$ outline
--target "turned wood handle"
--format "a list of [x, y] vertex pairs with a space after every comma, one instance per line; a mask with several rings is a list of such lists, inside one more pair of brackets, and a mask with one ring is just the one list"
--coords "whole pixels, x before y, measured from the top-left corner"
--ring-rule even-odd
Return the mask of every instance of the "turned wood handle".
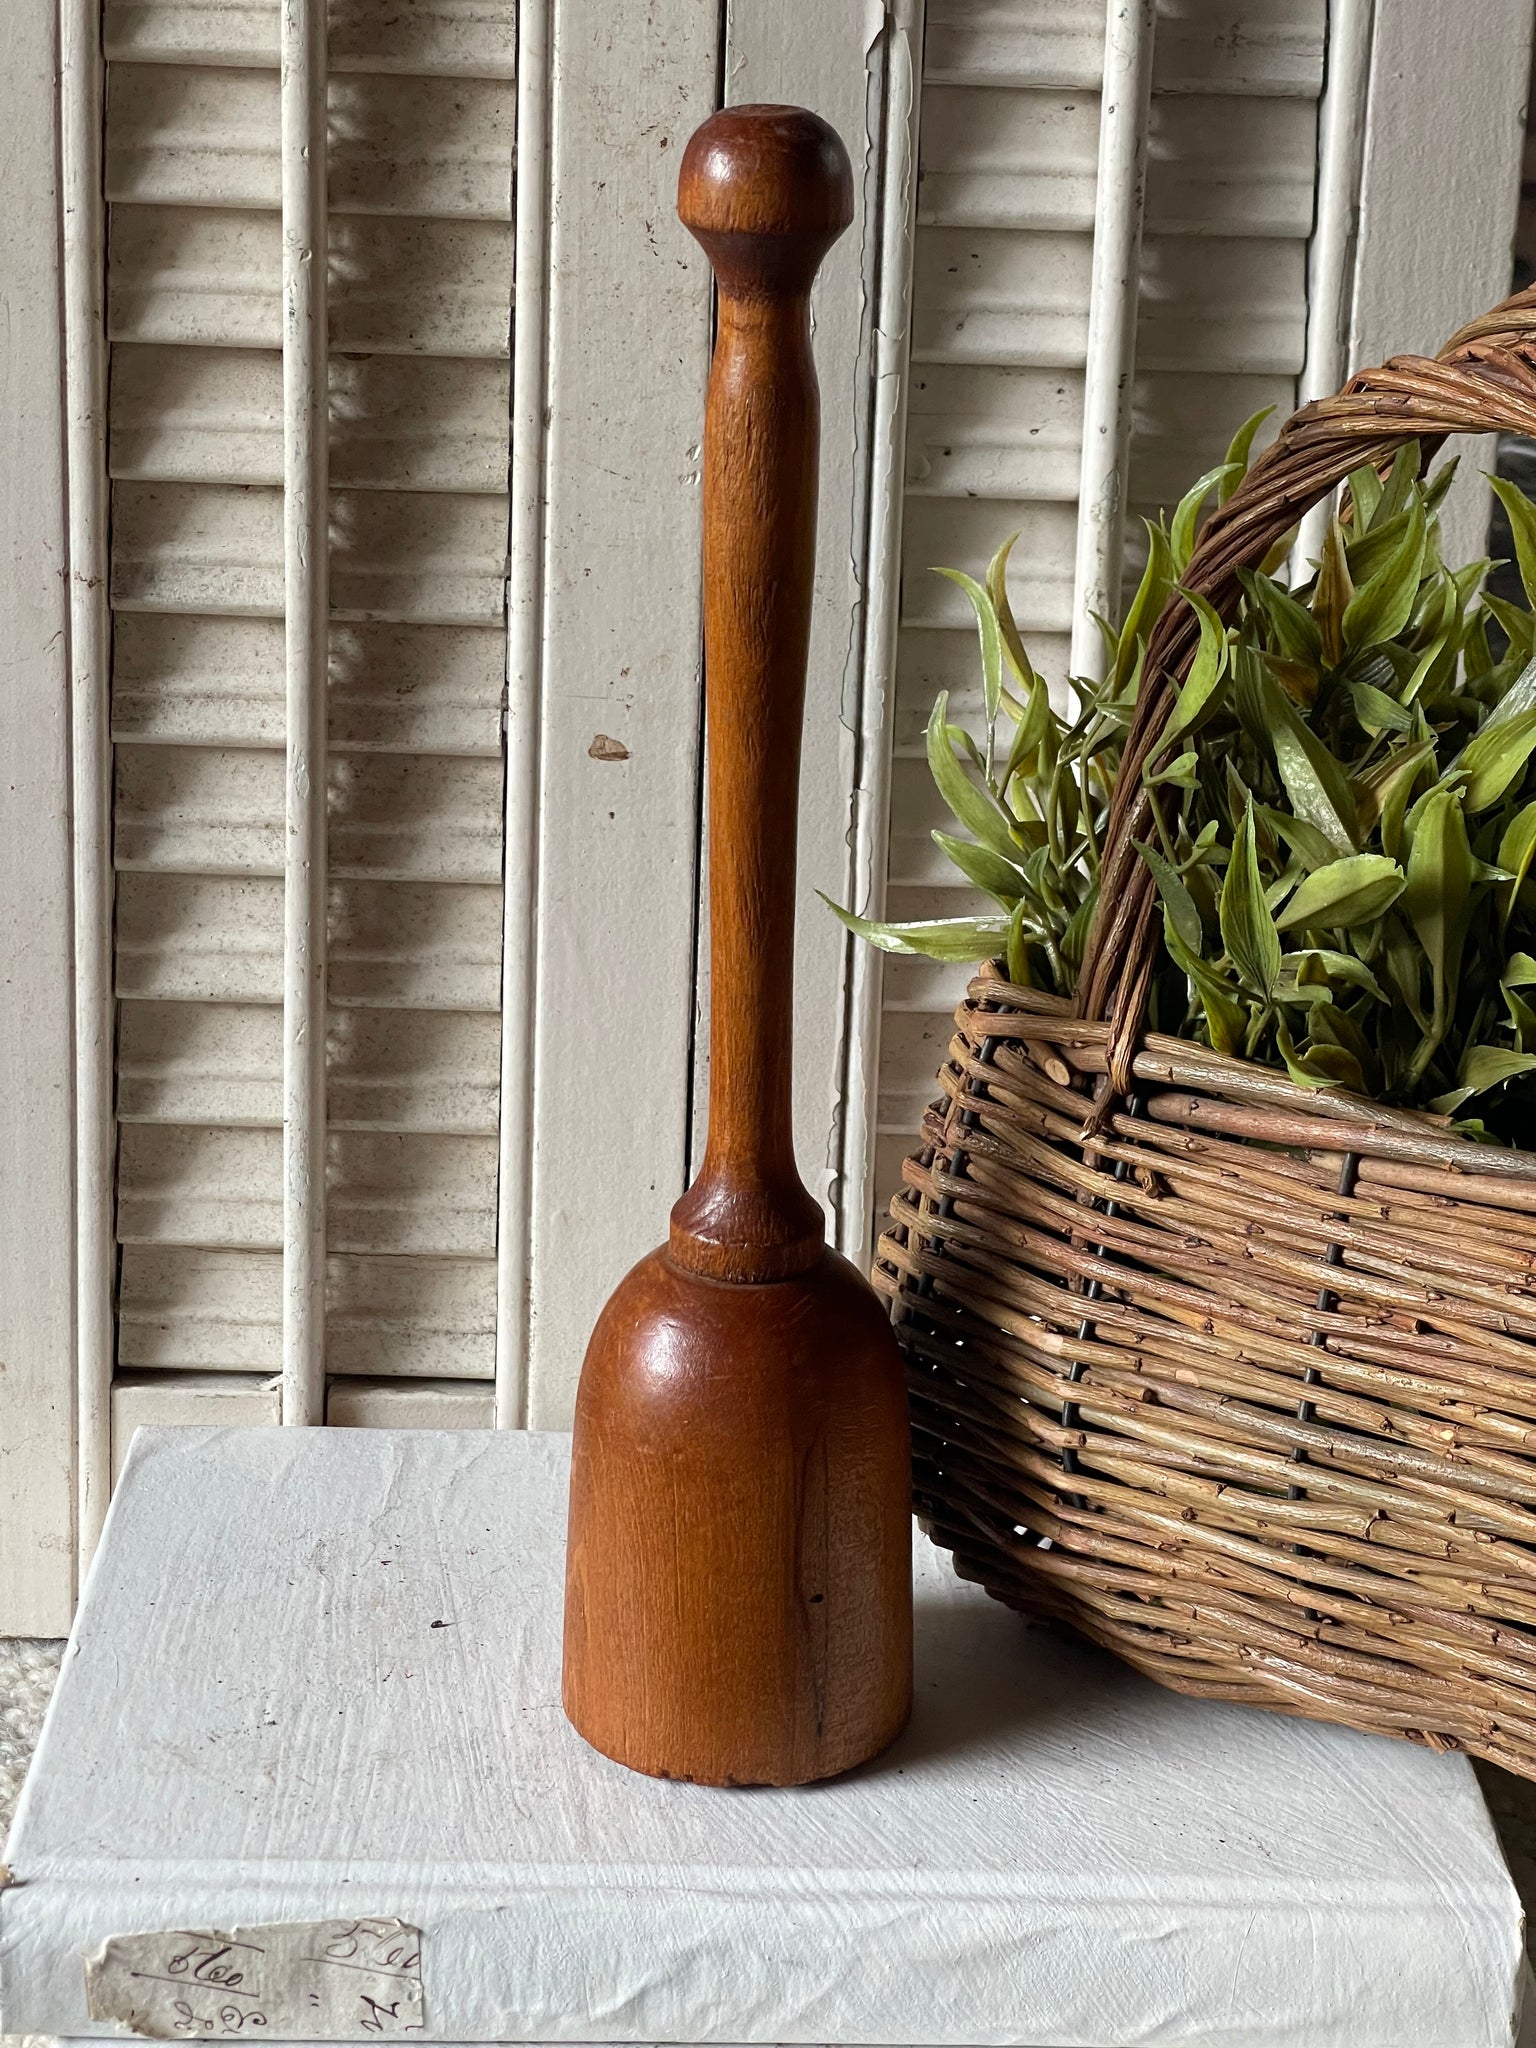
[[819, 405], [810, 341], [809, 294], [821, 258], [852, 220], [852, 173], [836, 132], [812, 113], [785, 106], [746, 106], [718, 112], [693, 135], [680, 166], [679, 216], [708, 254], [718, 286], [718, 324], [706, 407], [703, 480], [704, 635], [709, 773], [711, 1001], [710, 1113], [705, 1157], [697, 1180], [672, 1211], [672, 1256], [694, 1271], [732, 1281], [769, 1281], [805, 1270], [822, 1255], [823, 1214], [795, 1171], [791, 1120], [791, 1036], [797, 795], [815, 541]]

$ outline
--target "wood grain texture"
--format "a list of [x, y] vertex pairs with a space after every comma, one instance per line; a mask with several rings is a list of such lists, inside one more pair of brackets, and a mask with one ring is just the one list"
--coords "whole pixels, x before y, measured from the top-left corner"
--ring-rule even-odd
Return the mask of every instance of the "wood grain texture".
[[716, 342], [706, 410], [704, 488], [704, 618], [710, 814], [711, 1074], [708, 1140], [699, 1176], [672, 1216], [672, 1252], [692, 1269], [720, 1279], [762, 1281], [805, 1270], [820, 1257], [824, 1217], [795, 1170], [791, 1121], [791, 1039], [797, 795], [815, 544], [819, 403], [808, 321], [810, 287], [819, 261], [852, 219], [851, 171], [834, 132], [789, 110], [749, 107], [720, 113], [697, 133], [683, 160], [678, 211], [711, 260], [719, 286]]
[[708, 1783], [793, 1784], [833, 1775], [865, 1760], [898, 1736], [910, 1710], [910, 1490], [905, 1403], [888, 1319], [857, 1270], [828, 1248], [808, 1274], [751, 1287], [702, 1280], [658, 1250], [625, 1279], [599, 1322], [583, 1371], [575, 1423], [565, 1641], [565, 1710], [581, 1733], [605, 1754], [650, 1773]]
[[674, 1208], [668, 1245], [641, 1262], [621, 1285], [593, 1333], [578, 1394], [573, 1457], [564, 1675], [566, 1713], [594, 1746], [639, 1770], [715, 1784], [800, 1783], [846, 1770], [887, 1745], [905, 1723], [912, 1693], [908, 1433], [895, 1340], [870, 1290], [854, 1269], [823, 1245], [822, 1211], [796, 1173], [791, 1128], [791, 1040], [796, 798], [815, 537], [818, 408], [809, 332], [809, 290], [820, 259], [852, 217], [851, 171], [840, 141], [826, 124], [794, 108], [744, 107], [717, 114], [694, 135], [682, 162], [679, 213], [709, 255], [719, 286], [718, 330], [706, 415], [704, 470], [705, 653], [709, 748], [712, 1006], [710, 1134], [698, 1181]]

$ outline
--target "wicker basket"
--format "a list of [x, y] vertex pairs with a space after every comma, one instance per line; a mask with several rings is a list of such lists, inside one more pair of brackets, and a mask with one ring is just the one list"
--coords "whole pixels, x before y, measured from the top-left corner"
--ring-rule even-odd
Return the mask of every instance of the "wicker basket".
[[[918, 1511], [962, 1571], [1011, 1605], [1076, 1628], [1168, 1686], [1470, 1751], [1536, 1777], [1536, 1153], [1475, 1146], [1432, 1118], [1291, 1084], [1283, 1075], [1142, 1029], [1160, 934], [1154, 887], [1131, 842], [1149, 831], [1143, 774], [1196, 641], [1191, 607], [1175, 600], [1156, 624], [1108, 832], [1100, 907], [1076, 1007], [1010, 984], [994, 969], [973, 982], [876, 1264], [910, 1365]], [[1229, 618], [1240, 595], [1234, 569], [1259, 563], [1303, 512], [1364, 461], [1384, 465], [1405, 439], [1497, 430], [1536, 436], [1536, 288], [1460, 332], [1438, 359], [1399, 358], [1294, 415], [1233, 497], [1208, 520], [1185, 579]]]

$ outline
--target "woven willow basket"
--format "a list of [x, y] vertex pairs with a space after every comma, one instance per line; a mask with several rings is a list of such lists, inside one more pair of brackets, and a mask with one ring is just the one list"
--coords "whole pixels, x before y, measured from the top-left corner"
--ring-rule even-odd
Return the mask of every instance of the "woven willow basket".
[[[995, 968], [973, 981], [876, 1263], [910, 1367], [918, 1511], [964, 1574], [1033, 1616], [1067, 1623], [1170, 1687], [1463, 1749], [1536, 1777], [1536, 1153], [1476, 1146], [1432, 1118], [1293, 1085], [1282, 1074], [1142, 1029], [1160, 931], [1154, 884], [1131, 846], [1151, 825], [1142, 777], [1197, 639], [1191, 607], [1173, 600], [1155, 625], [1108, 830], [1101, 897], [1076, 1006], [1009, 984]], [[1399, 358], [1296, 413], [1232, 498], [1207, 521], [1184, 581], [1230, 618], [1240, 595], [1235, 568], [1260, 562], [1301, 515], [1361, 463], [1387, 464], [1404, 439], [1496, 430], [1536, 436], [1536, 288], [1460, 332], [1437, 359]]]

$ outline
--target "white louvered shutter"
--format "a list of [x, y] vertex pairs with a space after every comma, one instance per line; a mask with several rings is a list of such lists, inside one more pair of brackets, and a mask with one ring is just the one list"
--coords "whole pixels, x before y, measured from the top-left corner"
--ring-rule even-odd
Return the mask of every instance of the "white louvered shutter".
[[[331, 1420], [489, 1425], [494, 1355], [502, 838], [514, 30], [511, 0], [431, 0], [400, 10], [341, 0], [331, 8], [329, 63], [329, 1007], [326, 1023], [326, 1356]], [[114, 1464], [142, 1420], [277, 1421], [282, 1350], [282, 1049], [285, 726], [282, 299], [278, 6], [195, 0], [109, 0], [105, 15], [108, 389], [114, 786], [118, 1311], [112, 1418]]]
[[[812, 888], [900, 918], [964, 905], [935, 849], [920, 730], [940, 686], [976, 711], [976, 648], [963, 601], [929, 565], [978, 566], [1016, 526], [1015, 603], [1038, 660], [1060, 675], [1095, 536], [1078, 514], [1083, 419], [1118, 426], [1113, 282], [1130, 176], [1096, 177], [1101, 146], [1150, 157], [1130, 419], [1129, 513], [1164, 505], [1250, 409], [1334, 385], [1350, 355], [1434, 345], [1506, 278], [1533, 0], [1480, 0], [1475, 37], [1449, 0], [1161, 0], [1145, 127], [1100, 105], [1107, 15], [1119, 79], [1144, 0], [940, 0], [828, 11], [781, 0], [650, 0], [643, 10], [580, 0], [331, 0], [326, 64], [301, 37], [317, 0], [60, 0], [56, 50], [33, 7], [1, 11], [0, 150], [19, 219], [63, 229], [3, 237], [10, 450], [24, 485], [1, 503], [0, 589], [14, 652], [0, 709], [5, 972], [0, 1047], [0, 1630], [62, 1631], [125, 1438], [140, 1419], [266, 1421], [300, 1422], [489, 1423], [566, 1424], [586, 1331], [623, 1267], [664, 1235], [701, 1099], [698, 444], [710, 331], [707, 266], [672, 214], [679, 151], [719, 96], [811, 103], [840, 127], [858, 168], [858, 218], [817, 284], [823, 482], [799, 845], [796, 1130], [802, 1168], [857, 1256], [932, 1089], [959, 974], [845, 945]], [[309, 328], [307, 137], [329, 133], [326, 386]], [[322, 408], [330, 474], [324, 523], [303, 430]], [[305, 773], [317, 704], [328, 710], [327, 786]], [[308, 900], [305, 833], [318, 833], [329, 897]], [[324, 1051], [326, 1119], [305, 1108], [312, 1047]], [[329, 660], [304, 638], [329, 574]], [[1464, 553], [1475, 545], [1475, 490], [1446, 523]], [[277, 63], [282, 19], [299, 58], [285, 94]], [[327, 940], [328, 1009], [308, 1016]], [[74, 1034], [60, 1014], [73, 946]]]
[[[923, 762], [923, 729], [938, 691], [970, 722], [981, 713], [974, 619], [961, 591], [929, 571], [939, 563], [979, 573], [1000, 540], [1017, 529], [1009, 587], [1030, 655], [1050, 679], [1066, 676], [1071, 639], [1106, 15], [1096, 0], [1021, 7], [995, 0], [929, 0], [923, 70], [886, 916], [897, 918], [961, 915], [980, 904], [928, 836], [949, 822]], [[1220, 454], [1237, 423], [1266, 404], [1289, 410], [1306, 349], [1308, 239], [1313, 225], [1318, 95], [1323, 81], [1325, 0], [1290, 0], [1264, 7], [1177, 0], [1156, 13], [1135, 347], [1127, 524], [1166, 505]], [[885, 963], [874, 1192], [883, 1211], [932, 1091], [968, 971], [897, 957]]]

